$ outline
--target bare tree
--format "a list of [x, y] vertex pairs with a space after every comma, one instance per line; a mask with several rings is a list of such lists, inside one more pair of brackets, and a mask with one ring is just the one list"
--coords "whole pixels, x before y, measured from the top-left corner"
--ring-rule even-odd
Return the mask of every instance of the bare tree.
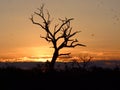
[[[42, 5], [39, 9], [38, 7], [38, 12], [34, 12], [33, 16], [32, 14], [30, 20], [31, 20], [33, 24], [40, 26], [46, 33], [45, 36], [39, 36], [44, 39], [48, 42], [52, 43], [54, 50], [53, 56], [50, 64], [50, 68], [53, 69], [54, 69], [54, 66], [56, 61], [58, 57], [58, 56], [63, 55], [67, 55], [67, 54], [63, 53], [65, 54], [59, 54], [59, 51], [63, 48], [67, 48], [65, 47], [72, 48], [73, 48], [77, 46], [86, 46], [82, 44], [79, 44], [77, 39], [72, 39], [72, 37], [76, 35], [76, 34], [80, 32], [81, 31], [78, 31], [72, 32], [71, 21], [74, 19], [72, 18], [66, 18], [62, 20], [63, 19], [59, 19], [60, 23], [61, 22], [60, 24], [56, 24], [53, 29], [54, 30], [50, 30], [50, 25], [52, 21], [51, 18], [50, 14], [46, 9], [46, 12], [44, 12], [44, 5]], [[40, 23], [40, 22], [35, 20], [34, 17], [35, 15], [39, 17], [40, 17], [43, 22], [44, 23]], [[61, 42], [59, 45], [58, 42]], [[70, 53], [68, 53], [69, 56]]]
[[86, 69], [86, 68], [90, 63], [93, 58], [92, 56], [85, 55], [80, 57], [80, 61], [82, 62], [82, 68], [85, 69]]

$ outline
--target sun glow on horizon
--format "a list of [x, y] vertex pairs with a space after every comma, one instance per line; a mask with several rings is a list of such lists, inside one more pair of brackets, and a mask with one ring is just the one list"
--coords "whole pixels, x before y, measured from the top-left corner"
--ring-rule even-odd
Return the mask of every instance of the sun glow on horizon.
[[[77, 55], [75, 52], [71, 52], [71, 54], [68, 58], [68, 56], [58, 57], [57, 62], [70, 62], [75, 59], [78, 60], [79, 63], [78, 57], [79, 58], [83, 56], [89, 56], [93, 57], [93, 60], [120, 60], [120, 52], [114, 52], [110, 51], [106, 52], [107, 51], [102, 52], [98, 51], [100, 52], [94, 51], [95, 52], [91, 51], [86, 51], [88, 50], [85, 51], [77, 52]], [[35, 51], [33, 56], [27, 56], [19, 57], [21, 56], [17, 57], [2, 57], [0, 58], [0, 62], [42, 62], [51, 61], [52, 59], [52, 54], [42, 54], [42, 52], [38, 54], [38, 50], [36, 55]], [[46, 53], [48, 51], [47, 49]]]

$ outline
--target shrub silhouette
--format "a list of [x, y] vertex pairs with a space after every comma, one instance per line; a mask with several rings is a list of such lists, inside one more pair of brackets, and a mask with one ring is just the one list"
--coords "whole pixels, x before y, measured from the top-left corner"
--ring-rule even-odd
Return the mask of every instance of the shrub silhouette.
[[[94, 90], [98, 89], [103, 90], [118, 90], [120, 89], [119, 85], [120, 79], [120, 70], [118, 69], [111, 69], [99, 67], [95, 66], [90, 68], [89, 66], [89, 69], [91, 70], [86, 70], [80, 69], [76, 67], [76, 69], [73, 69], [71, 65], [71, 68], [68, 67], [66, 71], [66, 69], [62, 71], [47, 72], [43, 72], [39, 71], [39, 69], [42, 67], [38, 67], [38, 72], [36, 69], [25, 70], [14, 67], [0, 68], [0, 89], [3, 90], [29, 90], [34, 89], [38, 90], [43, 89], [54, 89], [53, 86], [53, 85], [60, 89], [75, 89], [90, 90], [90, 89]], [[67, 66], [67, 63], [66, 64]]]

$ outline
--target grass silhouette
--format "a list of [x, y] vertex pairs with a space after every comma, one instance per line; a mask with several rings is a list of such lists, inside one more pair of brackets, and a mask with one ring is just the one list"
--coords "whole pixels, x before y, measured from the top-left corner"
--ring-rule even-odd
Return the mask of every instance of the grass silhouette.
[[51, 72], [49, 71], [44, 71], [43, 73], [43, 70], [40, 65], [37, 65], [37, 67], [27, 70], [22, 69], [14, 67], [12, 67], [0, 68], [0, 90], [47, 90], [45, 89], [50, 90], [58, 89], [67, 90], [71, 89], [74, 90], [119, 90], [120, 88], [119, 84], [120, 80], [120, 68], [118, 67], [117, 67], [113, 69], [98, 67], [94, 66], [89, 68], [90, 69], [86, 69], [79, 67], [74, 67], [74, 62], [71, 66], [71, 68], [66, 66], [64, 70], [55, 70]]

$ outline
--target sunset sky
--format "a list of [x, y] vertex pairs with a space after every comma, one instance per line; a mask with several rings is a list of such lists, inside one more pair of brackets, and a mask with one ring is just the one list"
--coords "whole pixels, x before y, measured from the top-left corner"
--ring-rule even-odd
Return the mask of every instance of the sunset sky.
[[38, 8], [39, 8], [42, 3], [45, 3], [45, 8], [50, 11], [51, 17], [52, 19], [53, 17], [53, 21], [52, 25], [54, 25], [59, 22], [58, 18], [63, 18], [65, 17], [72, 18], [76, 19], [72, 21], [72, 26], [74, 31], [78, 30], [83, 31], [78, 34], [77, 34], [75, 38], [78, 38], [79, 42], [83, 44], [87, 45], [87, 47], [78, 47], [70, 49], [65, 49], [61, 52], [71, 52], [73, 56], [84, 54], [88, 54], [92, 56], [97, 60], [105, 59], [106, 60], [112, 59], [116, 60], [120, 59], [120, 0], [0, 0], [0, 57], [2, 61], [5, 58], [10, 58], [31, 57], [51, 57], [53, 50], [52, 48], [48, 48], [52, 45], [40, 38], [40, 34], [44, 34], [44, 33], [41, 28], [35, 25], [33, 25], [29, 18], [30, 18], [34, 11]]

